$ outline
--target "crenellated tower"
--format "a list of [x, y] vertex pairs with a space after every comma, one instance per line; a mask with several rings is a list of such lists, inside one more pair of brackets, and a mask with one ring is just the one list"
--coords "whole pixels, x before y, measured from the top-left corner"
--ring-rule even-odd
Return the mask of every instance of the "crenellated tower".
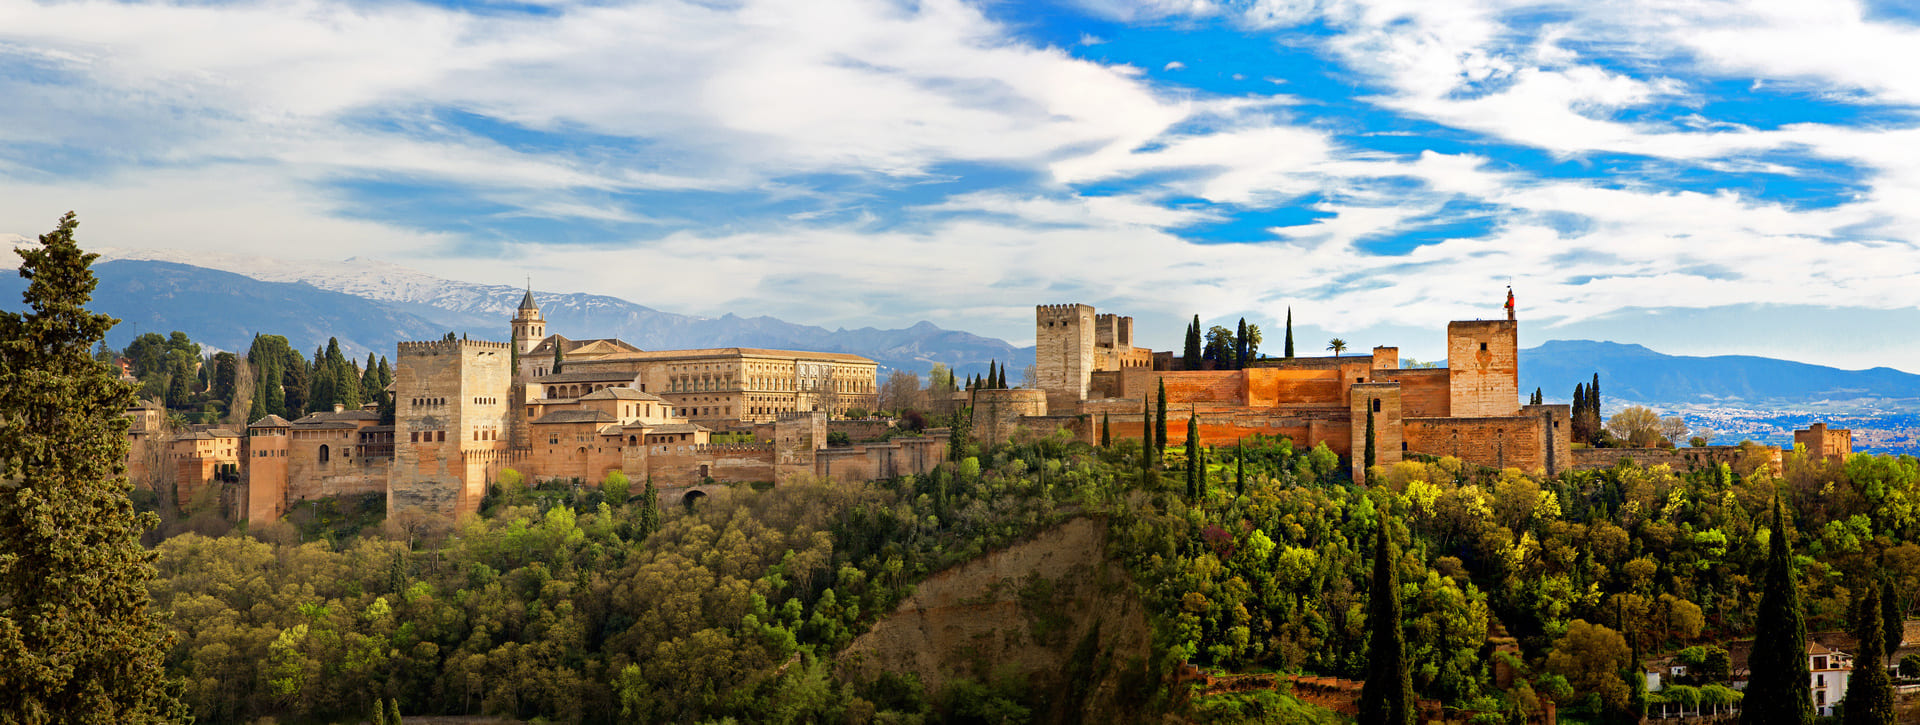
[[395, 368], [396, 422], [394, 433], [395, 459], [388, 489], [388, 509], [390, 519], [452, 522], [459, 516], [476, 513], [487, 484], [507, 460], [506, 431], [510, 410], [521, 407], [511, 401], [510, 343], [463, 340], [399, 343]]
[[1036, 371], [1039, 388], [1046, 391], [1048, 407], [1053, 410], [1072, 411], [1086, 396], [1092, 374], [1096, 368], [1096, 343], [1095, 308], [1082, 304], [1060, 304], [1036, 306]]

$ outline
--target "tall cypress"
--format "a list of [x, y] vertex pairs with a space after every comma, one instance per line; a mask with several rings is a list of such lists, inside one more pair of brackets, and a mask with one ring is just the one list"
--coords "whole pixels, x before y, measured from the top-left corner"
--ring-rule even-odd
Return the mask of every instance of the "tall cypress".
[[997, 388], [997, 360], [990, 362], [990, 367], [986, 374], [984, 388], [989, 389], [993, 389]]
[[1399, 596], [1398, 550], [1391, 538], [1391, 518], [1385, 506], [1380, 509], [1366, 623], [1368, 633], [1368, 675], [1362, 687], [1357, 722], [1361, 725], [1414, 725], [1417, 716], [1402, 626], [1402, 607]]
[[1740, 718], [1741, 725], [1810, 725], [1813, 719], [1805, 626], [1800, 606], [1798, 587], [1792, 563], [1783, 505], [1776, 495], [1769, 544], [1769, 555], [1755, 627], [1755, 638], [1749, 664], [1751, 674]]
[[1103, 413], [1101, 425], [1100, 445], [1104, 448], [1111, 445], [1110, 413]]
[[1878, 583], [1869, 582], [1856, 606], [1855, 617], [1855, 633], [1859, 644], [1844, 700], [1843, 725], [1893, 725], [1896, 716], [1893, 687], [1885, 666], [1885, 629]]
[[1245, 453], [1244, 444], [1237, 443], [1235, 449], [1235, 460], [1236, 464], [1235, 477], [1235, 490], [1236, 496], [1243, 496], [1245, 493], [1245, 469], [1244, 465]]
[[1156, 467], [1164, 458], [1164, 452], [1168, 441], [1167, 430], [1167, 406], [1164, 379], [1160, 379], [1156, 407], [1154, 441], [1153, 445]]
[[1007, 378], [1007, 370], [1005, 366], [1002, 366], [999, 371], [998, 375], [997, 386], [998, 389], [1009, 389], [1010, 387]]
[[564, 358], [563, 347], [558, 339], [553, 340], [553, 353], [551, 374], [557, 375], [562, 373], [564, 364]]
[[1370, 484], [1371, 470], [1377, 463], [1375, 413], [1369, 403], [1367, 411], [1364, 454], [1361, 484]]
[[1291, 312], [1290, 306], [1287, 310], [1284, 345], [1284, 357], [1290, 359], [1295, 356]]
[[1195, 370], [1199, 369], [1202, 356], [1202, 342], [1200, 322], [1196, 313], [1187, 331], [1183, 353], [1183, 367], [1187, 370]]
[[1577, 383], [1571, 407], [1571, 418], [1569, 422], [1572, 441], [1591, 444], [1591, 438], [1585, 429], [1585, 383]]
[[1884, 652], [1889, 660], [1904, 642], [1904, 612], [1901, 606], [1899, 593], [1890, 577], [1883, 575], [1880, 579], [1880, 591], [1881, 613], [1883, 620]]
[[1199, 440], [1197, 412], [1190, 409], [1186, 440], [1187, 468], [1186, 475], [1189, 500], [1200, 500], [1202, 491], [1204, 462], [1199, 449]]
[[268, 356], [263, 356], [263, 361], [256, 368], [257, 376], [253, 407], [249, 414], [251, 422], [257, 422], [268, 415], [283, 415], [285, 403], [282, 376], [275, 360]]
[[136, 390], [92, 357], [92, 349], [118, 320], [86, 309], [98, 281], [89, 268], [98, 255], [82, 252], [72, 237], [78, 221], [70, 211], [36, 246], [20, 248], [19, 276], [27, 280], [23, 312], [0, 312], [0, 481], [0, 587], [0, 722], [144, 722], [185, 720], [185, 708], [168, 690], [165, 659], [172, 635], [149, 608], [154, 554], [141, 546], [139, 536], [159, 523], [155, 514], [135, 512], [125, 471], [127, 407], [136, 402]]
[[1234, 368], [1239, 369], [1245, 368], [1248, 362], [1249, 352], [1249, 337], [1246, 320], [1242, 317], [1239, 321], [1238, 329], [1235, 341], [1235, 357]]

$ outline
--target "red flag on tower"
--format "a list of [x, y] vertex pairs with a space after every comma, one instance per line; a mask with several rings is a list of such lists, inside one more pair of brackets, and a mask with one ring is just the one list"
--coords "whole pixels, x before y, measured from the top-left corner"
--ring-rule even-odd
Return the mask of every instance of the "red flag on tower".
[[1508, 292], [1506, 301], [1504, 306], [1510, 321], [1515, 318], [1515, 299], [1510, 285], [1508, 287]]

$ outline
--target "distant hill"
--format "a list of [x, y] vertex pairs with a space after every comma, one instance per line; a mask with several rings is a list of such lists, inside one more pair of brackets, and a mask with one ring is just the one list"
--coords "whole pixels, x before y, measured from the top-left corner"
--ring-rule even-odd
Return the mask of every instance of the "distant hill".
[[1669, 406], [1717, 405], [1746, 408], [1797, 406], [1853, 401], [1920, 398], [1920, 376], [1883, 367], [1856, 371], [1762, 357], [1737, 355], [1702, 357], [1666, 355], [1640, 345], [1609, 342], [1555, 340], [1520, 352], [1520, 383], [1523, 394], [1540, 387], [1548, 400], [1569, 401], [1576, 384], [1589, 382], [1596, 372], [1600, 374], [1603, 402], [1628, 402]]
[[[258, 281], [241, 275], [175, 263], [146, 261], [107, 261], [93, 266], [99, 282], [89, 308], [122, 319], [108, 335], [109, 344], [122, 348], [141, 333], [182, 331], [204, 346], [236, 351], [247, 350], [255, 333], [281, 334], [307, 355], [333, 337], [362, 359], [369, 349], [391, 358], [398, 339], [427, 339], [441, 336], [450, 329], [436, 322], [351, 295], [318, 289], [305, 284]], [[22, 310], [21, 294], [29, 282], [13, 274], [0, 274], [0, 309]]]
[[[332, 264], [154, 250], [104, 250], [105, 260], [94, 265], [100, 281], [94, 308], [124, 320], [109, 336], [109, 343], [120, 347], [141, 333], [180, 330], [206, 345], [244, 351], [255, 332], [286, 335], [299, 350], [310, 351], [333, 335], [357, 358], [371, 351], [390, 357], [398, 341], [437, 338], [450, 331], [481, 339], [503, 340], [524, 289], [447, 280], [388, 263], [355, 259]], [[938, 361], [962, 374], [986, 371], [989, 361], [1012, 362], [1015, 372], [1032, 361], [1034, 349], [922, 322], [904, 329], [829, 329], [762, 316], [703, 317], [665, 312], [607, 295], [534, 292], [551, 332], [574, 338], [616, 337], [647, 350], [740, 346], [860, 354], [886, 367], [923, 373]], [[0, 308], [18, 310], [25, 279], [0, 274]]]

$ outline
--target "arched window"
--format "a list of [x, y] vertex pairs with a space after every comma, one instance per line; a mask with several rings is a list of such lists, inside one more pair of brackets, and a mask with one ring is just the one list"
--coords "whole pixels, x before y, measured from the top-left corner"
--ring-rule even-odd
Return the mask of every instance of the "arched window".
[[318, 449], [318, 463], [324, 465], [328, 463], [330, 459], [330, 451], [328, 445], [321, 445]]

